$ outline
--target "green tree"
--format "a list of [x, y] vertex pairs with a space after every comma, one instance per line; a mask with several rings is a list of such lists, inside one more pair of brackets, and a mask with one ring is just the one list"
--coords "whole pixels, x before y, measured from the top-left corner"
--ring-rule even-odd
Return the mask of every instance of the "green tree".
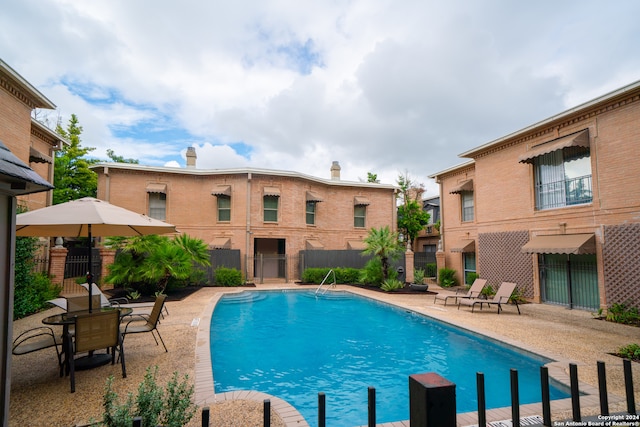
[[139, 160], [131, 158], [126, 159], [122, 156], [116, 155], [112, 149], [107, 149], [106, 154], [107, 152], [107, 155], [113, 162], [122, 163], [139, 164]]
[[379, 183], [379, 181], [377, 176], [378, 175], [371, 172], [367, 172], [367, 182], [370, 183]]
[[421, 230], [429, 223], [430, 215], [422, 209], [420, 201], [424, 188], [420, 185], [414, 183], [407, 173], [398, 177], [397, 183], [400, 188], [399, 198], [400, 203], [397, 212], [397, 227], [399, 231], [409, 242], [412, 248], [415, 239]]
[[379, 229], [371, 228], [368, 235], [364, 240], [366, 247], [363, 252], [364, 254], [373, 255], [381, 261], [382, 269], [383, 281], [389, 278], [389, 272], [390, 260], [398, 259], [399, 255], [403, 252], [403, 249], [399, 242], [397, 233], [390, 230], [388, 226], [386, 226]]
[[202, 240], [183, 236], [172, 239], [165, 236], [151, 235], [147, 236], [138, 236], [126, 240], [119, 238], [108, 239], [107, 245], [121, 249], [113, 264], [109, 268], [109, 274], [104, 278], [106, 282], [131, 288], [146, 294], [152, 294], [157, 291], [164, 292], [171, 279], [184, 281], [191, 276], [195, 263], [202, 265], [209, 265], [209, 257], [207, 248]]
[[70, 145], [63, 145], [62, 149], [56, 153], [54, 169], [54, 179], [53, 204], [57, 204], [66, 202], [84, 197], [95, 197], [97, 193], [97, 175], [88, 167], [98, 161], [85, 158], [86, 155], [96, 149], [92, 147], [82, 147], [81, 142], [82, 126], [80, 126], [76, 115], [72, 114], [66, 129], [62, 127], [59, 122], [56, 128], [56, 132], [70, 142]]

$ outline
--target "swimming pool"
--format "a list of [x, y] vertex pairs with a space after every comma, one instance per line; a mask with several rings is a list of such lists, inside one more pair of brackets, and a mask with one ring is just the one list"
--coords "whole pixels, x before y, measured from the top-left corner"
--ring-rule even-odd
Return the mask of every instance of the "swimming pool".
[[[256, 390], [282, 398], [295, 407], [312, 427], [317, 422], [317, 392], [326, 393], [327, 424], [347, 426], [367, 424], [367, 386], [376, 387], [377, 423], [409, 419], [408, 375], [434, 371], [456, 384], [456, 405], [459, 413], [477, 410], [475, 372], [484, 372], [487, 408], [510, 406], [509, 382], [510, 368], [518, 369], [520, 403], [540, 402], [539, 367], [550, 360], [502, 344], [433, 319], [346, 292], [329, 292], [319, 299], [310, 291], [254, 291], [228, 295], [221, 298], [213, 312], [210, 331], [211, 355], [216, 393], [238, 390]], [[552, 387], [551, 398], [557, 399], [569, 396], [564, 390]]]

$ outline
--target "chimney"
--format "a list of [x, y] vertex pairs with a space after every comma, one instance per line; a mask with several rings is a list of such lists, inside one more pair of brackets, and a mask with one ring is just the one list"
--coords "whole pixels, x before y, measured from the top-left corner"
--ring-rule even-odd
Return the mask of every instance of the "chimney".
[[189, 168], [195, 168], [196, 166], [196, 160], [197, 156], [196, 154], [195, 147], [188, 147], [186, 153], [186, 167]]
[[331, 171], [331, 179], [334, 180], [340, 180], [340, 174], [341, 168], [338, 161], [333, 161], [332, 164], [330, 171]]

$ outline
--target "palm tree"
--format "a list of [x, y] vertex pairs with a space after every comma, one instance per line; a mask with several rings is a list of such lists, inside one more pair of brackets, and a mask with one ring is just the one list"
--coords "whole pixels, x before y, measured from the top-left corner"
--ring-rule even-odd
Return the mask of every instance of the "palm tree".
[[397, 233], [390, 230], [388, 226], [386, 226], [379, 229], [374, 228], [370, 229], [368, 236], [363, 240], [367, 247], [362, 253], [369, 255], [373, 255], [380, 259], [382, 266], [383, 280], [388, 279], [389, 267], [389, 261], [392, 260], [397, 259], [403, 250], [399, 242]]

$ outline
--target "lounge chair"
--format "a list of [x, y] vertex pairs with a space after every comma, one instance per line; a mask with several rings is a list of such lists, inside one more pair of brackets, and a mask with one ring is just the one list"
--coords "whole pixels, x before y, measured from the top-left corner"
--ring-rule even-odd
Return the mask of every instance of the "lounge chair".
[[115, 309], [106, 311], [99, 311], [92, 313], [81, 314], [75, 317], [74, 329], [75, 331], [73, 335], [69, 334], [66, 338], [68, 371], [70, 376], [71, 388], [71, 393], [75, 392], [75, 377], [76, 365], [79, 360], [74, 357], [81, 353], [91, 353], [85, 360], [89, 360], [93, 357], [97, 357], [93, 352], [97, 350], [106, 349], [111, 349], [110, 359], [112, 364], [115, 364], [115, 352], [119, 351], [119, 360], [121, 364], [123, 378], [126, 378], [126, 370], [124, 353], [123, 348], [123, 339], [119, 328], [120, 322], [120, 310]]
[[168, 351], [157, 327], [167, 296], [164, 295], [157, 296], [152, 310], [149, 315], [133, 315], [127, 316], [128, 322], [122, 326], [122, 332], [125, 338], [129, 334], [151, 332], [151, 333], [158, 346], [158, 341], [155, 334], [156, 334], [162, 343], [166, 353]]
[[[107, 297], [103, 294], [99, 287], [94, 283], [92, 286], [92, 308], [105, 307], [110, 306], [111, 304]], [[66, 311], [79, 311], [77, 307], [74, 307], [70, 310], [68, 306], [68, 298], [62, 297], [46, 301], [61, 308]], [[88, 310], [88, 291], [87, 294], [82, 294], [87, 302], [87, 307], [84, 308]], [[89, 291], [88, 285], [85, 283], [80, 285]]]
[[459, 298], [466, 298], [466, 299], [478, 297], [486, 284], [487, 280], [483, 279], [477, 278], [469, 289], [465, 295], [459, 295], [459, 290], [454, 294], [436, 294], [434, 300], [434, 304], [439, 300], [443, 300], [446, 307], [448, 299], [453, 298], [457, 303]]
[[[473, 313], [475, 305], [479, 304], [481, 309], [484, 303], [490, 306], [495, 303], [498, 307], [498, 314], [501, 312], [503, 304], [508, 304], [512, 294], [517, 285], [515, 283], [507, 282], [503, 282], [492, 299], [482, 299], [478, 298], [458, 299], [458, 310], [461, 305], [471, 306]], [[516, 306], [519, 314], [521, 314], [519, 308], [517, 301], [513, 300]]]

